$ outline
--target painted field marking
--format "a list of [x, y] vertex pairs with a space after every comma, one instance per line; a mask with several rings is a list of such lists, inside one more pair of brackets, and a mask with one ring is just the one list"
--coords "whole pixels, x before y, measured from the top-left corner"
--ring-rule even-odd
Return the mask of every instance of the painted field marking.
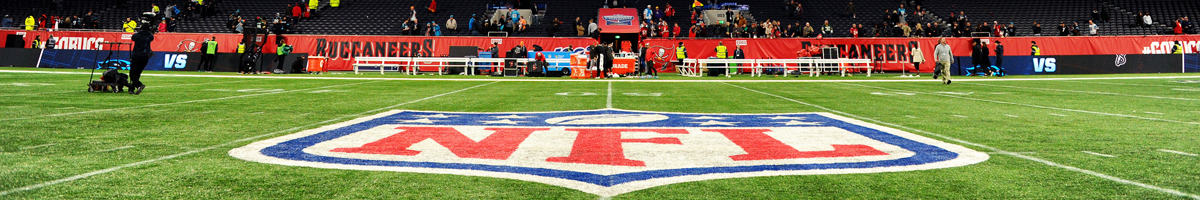
[[107, 152], [121, 150], [123, 149], [134, 148], [134, 146], [121, 146], [123, 147], [118, 147], [110, 149], [102, 150], [97, 152]]
[[152, 107], [194, 103], [212, 101], [258, 96], [276, 94], [294, 92], [337, 87], [369, 83], [380, 82], [378, 81], [373, 81], [371, 82], [365, 82], [336, 85], [305, 89], [296, 90], [265, 93], [260, 93], [236, 96], [216, 98], [209, 99], [193, 100], [169, 103], [144, 105], [118, 108], [93, 110], [87, 111], [69, 113], [65, 113], [28, 117], [4, 119], [0, 119], [0, 121], [7, 121], [20, 120], [44, 117], [56, 117], [74, 115], [99, 112], [125, 110]]
[[964, 83], [967, 84], [987, 86], [1000, 87], [1023, 89], [1044, 90], [1048, 91], [1067, 92], [1108, 95], [1118, 96], [1139, 97], [1145, 98], [1166, 99], [1175, 100], [1196, 101], [1200, 101], [1200, 99], [1181, 98], [1175, 97], [1150, 96], [1148, 95], [1135, 95], [1105, 92], [1085, 91], [1056, 89], [1042, 88], [1023, 87], [1017, 86], [1009, 86], [988, 84], [976, 83]]
[[1020, 116], [1018, 116], [1009, 114], [1005, 114], [1005, 116], [1016, 118]]
[[1189, 156], [1196, 157], [1199, 155], [1185, 152], [1171, 150], [1165, 149], [1158, 149], [1158, 151], [1164, 152], [1177, 154]]
[[1151, 114], [1160, 115], [1164, 115], [1164, 113], [1150, 112], [1145, 112], [1143, 113]]
[[[929, 93], [931, 94], [940, 96], [964, 99], [969, 100], [980, 101], [993, 103], [1004, 104], [1037, 108], [1054, 110], [1076, 112], [1100, 115], [1112, 116], [1156, 121], [1157, 121], [1196, 125], [1200, 125], [1200, 122], [1193, 122], [1164, 119], [1153, 118], [1130, 115], [1109, 113], [1092, 111], [1081, 110], [1061, 108], [1028, 104], [1015, 103], [1009, 102], [974, 98], [951, 95], [938, 94], [934, 93]], [[843, 84], [856, 86], [870, 88], [891, 90], [900, 91], [905, 91], [903, 90], [893, 89], [880, 87], [846, 83], [841, 83]], [[1051, 113], [1051, 115], [1060, 116], [1067, 116], [1065, 115]]]
[[51, 86], [56, 84], [44, 83], [0, 83], [0, 86], [17, 86], [21, 87], [36, 86]]
[[961, 92], [937, 92], [935, 93], [945, 94], [962, 95], [970, 95], [974, 93], [975, 92], [969, 92], [965, 93]]
[[1113, 158], [1114, 157], [1118, 157], [1113, 155], [1104, 154], [1088, 151], [1083, 151], [1081, 152], [1085, 153], [1098, 156]]
[[555, 95], [564, 96], [592, 96], [597, 95], [596, 93], [584, 92], [562, 92], [558, 93], [555, 93]]
[[176, 154], [161, 157], [104, 169], [60, 179], [8, 190], [0, 191], [0, 196], [4, 196], [18, 192], [26, 191], [68, 182], [123, 169], [160, 161], [172, 159], [178, 157], [206, 151], [234, 144], [253, 140], [282, 133], [300, 130], [313, 126], [330, 123], [352, 117], [356, 117], [381, 111], [388, 110], [398, 107], [460, 92], [496, 83], [498, 82], [490, 82], [450, 92], [385, 107], [350, 115], [346, 115], [324, 121], [264, 134], [232, 141], [220, 144]]
[[[1025, 155], [1032, 154], [1036, 154], [1036, 152], [1010, 152], [1008, 153], [1019, 154]], [[987, 152], [985, 153], [992, 154], [1003, 154], [1005, 153], [997, 152]]]
[[1194, 199], [1200, 200], [1200, 195], [1191, 194], [1172, 189], [1169, 189], [1115, 177], [1097, 172], [1057, 163], [1043, 159], [1007, 151], [997, 148], [971, 142], [918, 129], [864, 117], [828, 108], [818, 105], [800, 101], [785, 97], [755, 90], [723, 82], [725, 84], [753, 92], [786, 100], [843, 115], [893, 127], [901, 128], [952, 141], [989, 150], [993, 152], [1016, 157], [1068, 170], [1082, 173], [1117, 182], [1149, 189], [1174, 195], [1188, 197]]
[[613, 108], [613, 82], [611, 81], [608, 82], [607, 97], [606, 108]]
[[1066, 115], [1054, 113], [1050, 113], [1049, 115], [1064, 117], [1068, 116]]
[[662, 96], [663, 93], [622, 93], [623, 95], [628, 96], [645, 96], [658, 97]]
[[38, 148], [50, 146], [57, 145], [53, 143], [48, 143], [50, 144], [45, 144], [33, 146], [27, 147], [21, 147], [20, 150], [26, 150]]
[[[493, 79], [471, 78], [390, 78], [380, 77], [376, 78], [362, 77], [332, 77], [310, 76], [257, 76], [223, 75], [176, 74], [143, 74], [143, 76], [166, 77], [194, 77], [227, 78], [270, 79], [296, 79], [319, 80], [395, 80], [418, 81], [474, 81], [528, 82], [651, 82], [716, 82], [749, 83], [759, 82], [766, 83], [789, 83], [812, 82], [937, 82], [937, 80], [895, 79], [863, 80], [806, 80], [802, 79], [792, 80], [699, 80], [695, 79], [679, 80], [664, 80], [658, 79], [654, 80], [640, 79]], [[957, 80], [961, 82], [1024, 81], [1050, 81], [1073, 80], [1124, 80], [1159, 79], [1200, 78], [1200, 76], [1164, 76], [1162, 77], [1097, 77], [1075, 78], [1021, 78], [999, 79], [965, 79]], [[60, 72], [13, 70], [0, 70], [0, 73], [25, 73], [48, 74], [77, 74], [86, 75], [86, 72]]]
[[917, 117], [909, 115], [904, 116], [908, 118], [912, 118], [916, 119]]
[[1196, 91], [1200, 91], [1200, 88], [1174, 88], [1171, 90], [1182, 91], [1188, 91], [1192, 92]]
[[953, 116], [961, 118], [969, 118], [969, 117], [961, 115], [953, 115]]

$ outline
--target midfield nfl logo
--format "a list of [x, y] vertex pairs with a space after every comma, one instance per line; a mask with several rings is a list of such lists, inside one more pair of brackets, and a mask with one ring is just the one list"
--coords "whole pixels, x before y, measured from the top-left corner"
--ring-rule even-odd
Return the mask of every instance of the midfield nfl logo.
[[232, 156], [249, 161], [307, 167], [467, 175], [515, 179], [561, 186], [603, 196], [612, 196], [647, 188], [675, 183], [715, 179], [766, 176], [895, 172], [955, 167], [982, 162], [989, 158], [987, 154], [894, 129], [826, 113], [762, 114], [701, 114], [652, 112], [605, 109], [605, 110], [527, 113], [462, 113], [419, 111], [392, 111], [254, 143], [229, 151]]

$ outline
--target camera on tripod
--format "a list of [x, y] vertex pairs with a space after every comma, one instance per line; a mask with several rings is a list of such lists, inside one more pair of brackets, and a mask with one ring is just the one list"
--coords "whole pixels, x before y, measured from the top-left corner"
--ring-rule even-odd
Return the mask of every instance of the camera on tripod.
[[162, 19], [161, 17], [157, 17], [154, 12], [144, 12], [138, 19], [139, 26], [137, 27], [138, 31], [148, 31], [152, 34], [157, 33], [158, 27]]

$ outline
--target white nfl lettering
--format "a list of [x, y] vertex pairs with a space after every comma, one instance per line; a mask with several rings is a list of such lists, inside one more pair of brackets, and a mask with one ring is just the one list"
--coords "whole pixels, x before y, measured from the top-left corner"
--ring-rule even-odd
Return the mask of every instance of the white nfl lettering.
[[[516, 179], [566, 187], [603, 196], [611, 196], [666, 184], [715, 179], [764, 176], [893, 172], [953, 167], [979, 163], [989, 158], [987, 154], [894, 129], [827, 113], [758, 114], [704, 114], [668, 113], [603, 109], [602, 110], [532, 113], [471, 113], [416, 111], [393, 111], [257, 142], [230, 151], [230, 155], [248, 161], [286, 165], [339, 169], [449, 174]], [[725, 123], [721, 125], [700, 125], [714, 122]], [[423, 123], [404, 123], [417, 120]], [[430, 120], [433, 116], [444, 117]]]

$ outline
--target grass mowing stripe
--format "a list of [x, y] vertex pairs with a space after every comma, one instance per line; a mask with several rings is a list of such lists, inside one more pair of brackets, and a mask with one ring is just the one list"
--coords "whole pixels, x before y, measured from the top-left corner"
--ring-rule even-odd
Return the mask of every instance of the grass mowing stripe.
[[327, 88], [345, 86], [378, 82], [380, 81], [372, 81], [370, 82], [364, 82], [327, 86], [295, 90], [264, 93], [252, 94], [236, 96], [207, 99], [205, 99], [184, 101], [178, 102], [137, 106], [118, 108], [94, 110], [69, 113], [65, 113], [19, 118], [0, 119], [0, 121], [8, 121], [29, 119], [43, 117], [55, 117], [100, 112], [122, 110], [142, 108], [150, 107], [165, 106], [191, 103], [213, 101], [257, 96], [304, 91]]
[[110, 149], [109, 149], [98, 151], [96, 152], [107, 152], [119, 150], [131, 148], [134, 148], [134, 146], [121, 146], [123, 147], [118, 147]]
[[[1022, 106], [1046, 109], [1094, 114], [1101, 115], [1123, 117], [1147, 120], [1196, 125], [1200, 125], [1200, 122], [1191, 122], [1163, 119], [1144, 117], [1130, 115], [1109, 113], [1092, 111], [1081, 110], [1061, 108], [1028, 104], [1015, 103], [1009, 102], [974, 98], [951, 95], [939, 94], [940, 93], [917, 92], [873, 86], [871, 86], [847, 83], [841, 83], [844, 84], [862, 87], [896, 91], [903, 92], [926, 94], [948, 97], [970, 100], [1012, 105]], [[1053, 115], [1065, 116], [1066, 115], [1052, 114]]]
[[1165, 149], [1158, 149], [1158, 151], [1160, 151], [1164, 152], [1177, 154], [1189, 156], [1196, 157], [1199, 155], [1185, 152], [1171, 150]]
[[0, 191], [0, 196], [4, 196], [18, 192], [31, 190], [63, 183], [111, 172], [125, 168], [132, 167], [154, 162], [171, 159], [182, 156], [206, 151], [234, 144], [257, 139], [282, 133], [296, 131], [301, 129], [318, 125], [326, 124], [352, 117], [361, 116], [374, 113], [381, 111], [419, 102], [476, 88], [496, 83], [498, 82], [491, 82], [424, 98], [376, 109], [354, 114], [342, 116], [324, 121], [301, 126], [246, 138], [236, 140], [216, 145], [203, 148], [157, 158], [118, 166], [56, 180], [4, 191]]
[[941, 138], [959, 143], [986, 149], [1001, 154], [1008, 155], [1052, 166], [1082, 173], [1121, 183], [1154, 190], [1175, 195], [1187, 197], [1194, 199], [1200, 200], [1200, 196], [1179, 191], [1119, 178], [1100, 173], [1071, 166], [1065, 165], [1042, 159], [1000, 149], [955, 138], [918, 129], [864, 117], [828, 108], [818, 105], [800, 101], [793, 99], [752, 89], [728, 83], [722, 82], [724, 84], [761, 94], [782, 99], [828, 111], [834, 113], [889, 126], [913, 131], [924, 134]]
[[612, 81], [609, 81], [608, 83], [607, 98], [606, 108], [613, 108], [613, 94], [612, 96], [613, 90], [613, 85]]
[[[147, 86], [147, 88], [152, 88], [173, 87], [186, 86], [205, 85], [210, 84], [227, 83], [246, 82], [251, 80], [242, 80], [240, 81], [234, 81], [214, 82], [206, 83], [184, 84], [173, 85], [155, 86]], [[81, 92], [83, 91], [68, 91], [64, 92], [56, 92], [38, 93], [18, 94], [4, 95], [0, 95], [1, 96], [28, 96], [48, 94], [74, 93]]]
[[1190, 88], [1192, 87], [1181, 86], [1159, 85], [1150, 85], [1140, 84], [1118, 83], [1098, 82], [1094, 82], [1072, 81], [1063, 81], [1066, 82], [1082, 83], [1091, 84], [1097, 84], [1112, 85], [1133, 86], [1155, 87], [1159, 87], [1178, 88]]
[[44, 147], [56, 145], [53, 143], [48, 143], [50, 144], [35, 145], [37, 146], [23, 147], [19, 149], [21, 150], [26, 150], [31, 149]]
[[1144, 95], [1133, 95], [1116, 93], [1104, 92], [1085, 91], [1067, 90], [1057, 89], [1041, 88], [1037, 88], [1014, 86], [994, 85], [990, 84], [974, 83], [963, 83], [966, 84], [988, 86], [1001, 87], [1023, 89], [1027, 89], [1042, 90], [1064, 92], [1084, 93], [1091, 94], [1098, 94], [1119, 96], [1140, 97], [1147, 98], [1166, 99], [1177, 100], [1196, 101], [1200, 101], [1200, 99], [1179, 98], [1173, 97], [1150, 96]]

